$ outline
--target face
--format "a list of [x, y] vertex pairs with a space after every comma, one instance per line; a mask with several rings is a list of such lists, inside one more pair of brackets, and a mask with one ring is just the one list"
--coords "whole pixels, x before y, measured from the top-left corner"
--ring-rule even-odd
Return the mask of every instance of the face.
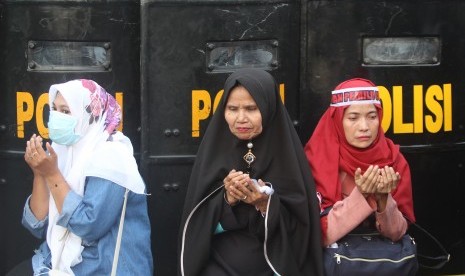
[[259, 135], [262, 131], [262, 117], [260, 112], [256, 103], [248, 91], [242, 86], [237, 86], [231, 90], [225, 109], [225, 119], [229, 126], [231, 132], [237, 137], [242, 140], [249, 140]]
[[71, 115], [70, 109], [66, 101], [62, 95], [62, 94], [58, 92], [52, 105], [52, 110], [60, 112], [66, 114]]
[[379, 119], [376, 107], [372, 104], [352, 104], [345, 110], [342, 122], [345, 135], [346, 139], [350, 145], [359, 148], [366, 148], [370, 146], [376, 138], [378, 133], [379, 123]]

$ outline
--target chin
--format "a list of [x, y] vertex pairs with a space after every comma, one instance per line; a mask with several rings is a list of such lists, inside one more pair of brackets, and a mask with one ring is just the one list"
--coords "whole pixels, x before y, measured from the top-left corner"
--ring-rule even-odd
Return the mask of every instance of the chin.
[[243, 140], [249, 140], [251, 135], [249, 134], [238, 133], [234, 133], [234, 134], [238, 139]]
[[356, 143], [351, 145], [353, 146], [360, 149], [364, 149], [370, 147], [370, 145], [373, 143], [371, 142], [365, 142], [361, 143]]

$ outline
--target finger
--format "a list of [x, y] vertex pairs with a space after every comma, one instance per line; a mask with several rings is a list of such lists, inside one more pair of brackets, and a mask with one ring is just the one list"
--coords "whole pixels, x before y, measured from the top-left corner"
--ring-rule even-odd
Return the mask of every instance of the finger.
[[390, 167], [386, 166], [385, 168], [386, 174], [385, 172], [387, 183], [393, 183], [393, 182], [395, 179], [395, 173], [392, 167]]
[[231, 181], [231, 171], [224, 179], [223, 181], [225, 185]]
[[363, 176], [367, 177], [368, 175], [372, 173], [373, 169], [373, 165], [370, 165], [365, 172], [364, 174], [363, 172]]
[[232, 190], [231, 188], [228, 192], [232, 197], [238, 200], [241, 198], [233, 191]]
[[395, 177], [396, 173], [393, 167], [387, 167], [387, 170], [391, 176], [392, 180], [393, 179], [397, 178]]
[[35, 133], [31, 139], [31, 146], [32, 150], [36, 150], [35, 149], [37, 146], [37, 136]]
[[380, 182], [387, 184], [389, 183], [388, 178], [388, 174], [386, 170], [386, 168], [382, 169], [380, 169], [381, 175]]
[[376, 175], [372, 177], [368, 183], [366, 190], [369, 193], [375, 193], [377, 189], [377, 186], [380, 181], [381, 176], [377, 174]]
[[31, 143], [32, 142], [28, 141], [26, 143], [26, 150], [25, 150], [28, 155], [30, 155], [32, 151], [31, 150]]
[[393, 181], [393, 189], [397, 188], [399, 182], [401, 178], [401, 176], [399, 172], [396, 172], [395, 175], [395, 181]]
[[367, 169], [363, 175], [366, 179], [373, 179], [373, 176], [377, 173], [378, 169], [378, 167], [376, 166], [370, 165]]
[[35, 139], [35, 134], [33, 134], [29, 140], [29, 142], [31, 142], [32, 143]]
[[246, 194], [238, 188], [242, 187], [240, 185], [236, 186], [237, 185], [233, 185], [230, 187], [230, 191], [231, 193], [236, 199], [241, 200], [245, 197], [246, 197]]
[[385, 187], [384, 183], [380, 182], [381, 183], [378, 183], [377, 187], [377, 191], [375, 192], [379, 193], [383, 193], [385, 189]]
[[241, 179], [243, 175], [243, 172], [241, 171], [237, 171], [235, 172], [231, 174], [230, 173], [231, 181], [237, 181]]
[[32, 141], [27, 141], [27, 144], [25, 152], [25, 158], [29, 160], [33, 158], [34, 157], [33, 153], [36, 152], [32, 149], [31, 142]]
[[41, 140], [37, 139], [36, 140], [36, 150], [35, 148], [36, 152], [40, 155], [38, 156], [43, 156], [45, 157], [47, 155], [43, 147], [42, 148], [42, 144], [39, 141]]
[[362, 177], [361, 172], [361, 168], [357, 168], [354, 174], [355, 179], [360, 179]]
[[48, 141], [46, 144], [47, 151], [48, 149], [49, 154], [52, 158], [56, 158], [57, 156], [57, 155], [53, 148]]
[[234, 187], [239, 191], [238, 193], [241, 197], [242, 199], [244, 196], [248, 196], [253, 192], [249, 190], [249, 188], [242, 182], [238, 182], [240, 183], [236, 183]]
[[40, 142], [42, 140], [38, 139], [41, 137], [36, 135], [33, 140], [31, 144], [33, 145], [31, 148], [31, 155], [33, 158], [37, 158], [45, 155], [45, 153]]
[[[378, 180], [379, 173], [379, 169], [377, 165], [373, 167], [371, 166], [368, 168], [370, 169], [366, 171], [364, 175], [366, 178], [368, 182], [368, 183], [372, 184], [377, 182]], [[371, 187], [374, 185], [370, 185]]]

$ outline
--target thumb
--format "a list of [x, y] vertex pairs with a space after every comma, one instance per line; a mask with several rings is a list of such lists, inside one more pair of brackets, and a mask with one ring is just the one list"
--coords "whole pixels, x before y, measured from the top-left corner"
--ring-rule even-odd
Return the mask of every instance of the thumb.
[[354, 178], [359, 179], [361, 176], [361, 169], [359, 168], [357, 168], [354, 174]]
[[46, 147], [51, 157], [56, 157], [56, 153], [53, 148], [48, 141], [46, 144]]

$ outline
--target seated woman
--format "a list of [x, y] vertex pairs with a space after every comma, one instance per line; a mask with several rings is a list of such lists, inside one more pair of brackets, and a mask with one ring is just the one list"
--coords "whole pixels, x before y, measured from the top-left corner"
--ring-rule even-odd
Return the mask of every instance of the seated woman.
[[153, 265], [150, 238], [150, 224], [148, 216], [144, 182], [138, 170], [130, 140], [117, 130], [121, 117], [121, 110], [115, 99], [96, 83], [90, 80], [74, 80], [64, 83], [52, 85], [49, 92], [50, 118], [48, 124], [49, 134], [52, 144], [46, 143], [44, 150], [42, 137], [34, 135], [27, 143], [24, 159], [32, 170], [34, 176], [31, 196], [27, 199], [24, 209], [23, 224], [35, 237], [45, 239], [32, 258], [32, 267], [35, 275], [63, 275], [59, 272], [69, 275], [110, 275], [113, 265], [116, 265], [115, 252], [121, 216], [125, 213], [120, 246], [116, 275], [152, 275]]
[[[186, 196], [181, 226], [180, 257], [180, 275], [220, 276], [225, 275], [252, 275], [256, 276], [289, 275], [297, 276], [322, 275], [318, 201], [314, 184], [303, 148], [288, 114], [280, 98], [277, 85], [273, 77], [266, 71], [255, 69], [240, 69], [229, 76], [226, 81], [222, 98], [203, 138], [193, 168]], [[257, 188], [253, 179], [257, 179]]]
[[322, 212], [321, 222], [323, 245], [327, 246], [332, 244], [359, 226], [366, 229], [372, 229], [394, 241], [399, 240], [406, 232], [408, 225], [404, 216], [413, 222], [414, 218], [410, 170], [407, 162], [399, 150], [399, 146], [386, 137], [381, 127], [382, 109], [377, 88], [371, 81], [358, 78], [345, 81], [338, 85], [332, 93], [331, 104], [320, 120], [312, 136], [304, 148], [311, 167], [316, 184]]

